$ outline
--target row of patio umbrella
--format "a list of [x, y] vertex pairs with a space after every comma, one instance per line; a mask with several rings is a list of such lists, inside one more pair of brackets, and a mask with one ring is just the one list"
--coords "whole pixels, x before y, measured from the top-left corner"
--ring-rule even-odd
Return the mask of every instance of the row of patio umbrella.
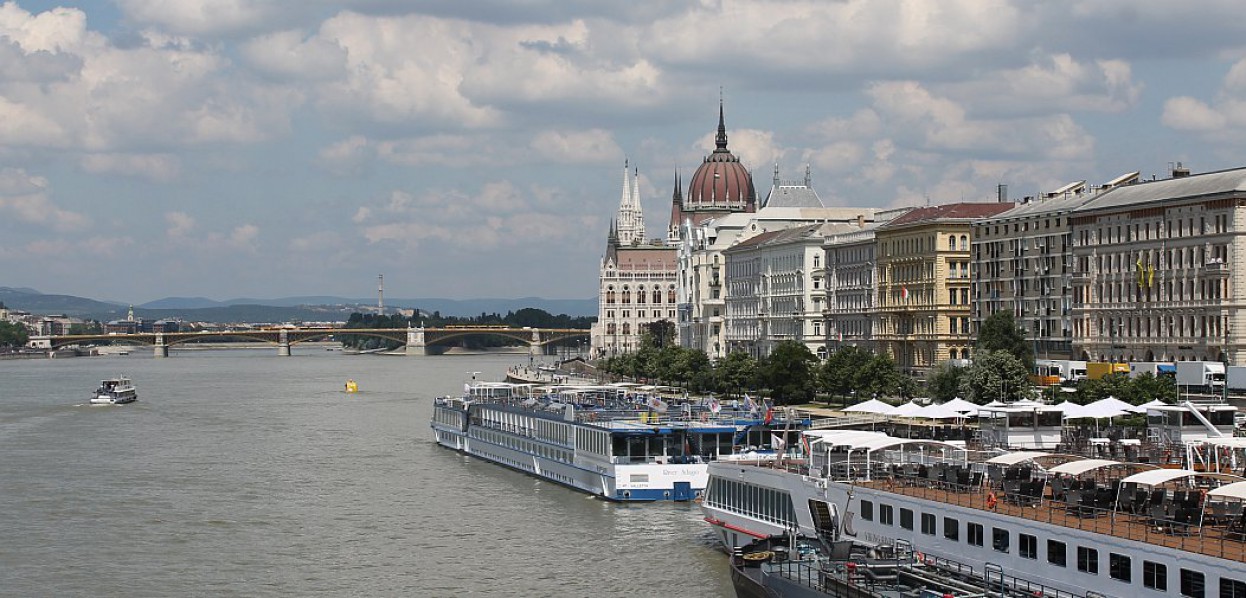
[[958, 397], [944, 403], [923, 406], [911, 401], [896, 407], [875, 398], [846, 408], [845, 412], [868, 413], [892, 416], [934, 419], [956, 419], [974, 417], [982, 410], [1031, 407], [1063, 412], [1066, 419], [1092, 418], [1102, 419], [1137, 413], [1145, 413], [1149, 407], [1164, 405], [1163, 401], [1155, 400], [1139, 406], [1135, 406], [1112, 396], [1086, 405], [1080, 405], [1066, 401], [1057, 405], [1048, 406], [1034, 401], [1020, 401], [1012, 403], [993, 402], [980, 406]]

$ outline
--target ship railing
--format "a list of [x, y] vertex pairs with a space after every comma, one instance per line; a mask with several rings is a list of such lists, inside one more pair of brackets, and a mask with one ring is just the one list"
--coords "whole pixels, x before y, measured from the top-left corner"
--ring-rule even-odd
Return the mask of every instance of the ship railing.
[[1239, 517], [1237, 521], [1227, 522], [1205, 517], [1201, 508], [1196, 517], [1159, 515], [1146, 511], [1131, 512], [1101, 501], [1055, 500], [1045, 489], [1036, 497], [1033, 492], [1008, 492], [1001, 486], [986, 484], [978, 487], [953, 484], [930, 484], [928, 479], [897, 476], [870, 481], [871, 486], [940, 503], [992, 512], [1039, 522], [1207, 555], [1246, 563], [1246, 519]]

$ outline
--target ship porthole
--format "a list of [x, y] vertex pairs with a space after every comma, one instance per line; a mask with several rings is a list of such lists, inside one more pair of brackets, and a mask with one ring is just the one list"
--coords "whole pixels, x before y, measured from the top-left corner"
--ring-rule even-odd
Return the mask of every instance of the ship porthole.
[[671, 498], [670, 497], [670, 492], [668, 491], [664, 491], [663, 493], [663, 497], [667, 499]]
[[624, 498], [630, 498], [631, 494], [630, 491], [626, 490], [623, 493]]

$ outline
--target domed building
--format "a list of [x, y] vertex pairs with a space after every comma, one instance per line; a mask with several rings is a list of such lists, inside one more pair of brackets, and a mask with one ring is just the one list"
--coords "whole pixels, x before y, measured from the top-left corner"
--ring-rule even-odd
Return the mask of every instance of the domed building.
[[750, 172], [728, 148], [728, 138], [726, 133], [723, 106], [720, 101], [719, 119], [714, 151], [705, 158], [692, 177], [685, 198], [677, 192], [673, 195], [670, 231], [672, 239], [678, 237], [678, 228], [687, 221], [694, 225], [715, 217], [736, 212], [756, 212], [757, 198]]

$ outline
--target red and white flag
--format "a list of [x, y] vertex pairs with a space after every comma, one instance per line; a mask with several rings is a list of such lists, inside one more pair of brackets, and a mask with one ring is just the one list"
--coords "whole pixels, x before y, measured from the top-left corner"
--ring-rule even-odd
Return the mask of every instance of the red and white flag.
[[780, 435], [776, 434], [772, 434], [771, 444], [771, 448], [772, 448], [778, 451], [783, 451], [786, 447], [786, 442]]
[[902, 286], [901, 291], [901, 299], [907, 301], [909, 297], [909, 292], [906, 286]]

